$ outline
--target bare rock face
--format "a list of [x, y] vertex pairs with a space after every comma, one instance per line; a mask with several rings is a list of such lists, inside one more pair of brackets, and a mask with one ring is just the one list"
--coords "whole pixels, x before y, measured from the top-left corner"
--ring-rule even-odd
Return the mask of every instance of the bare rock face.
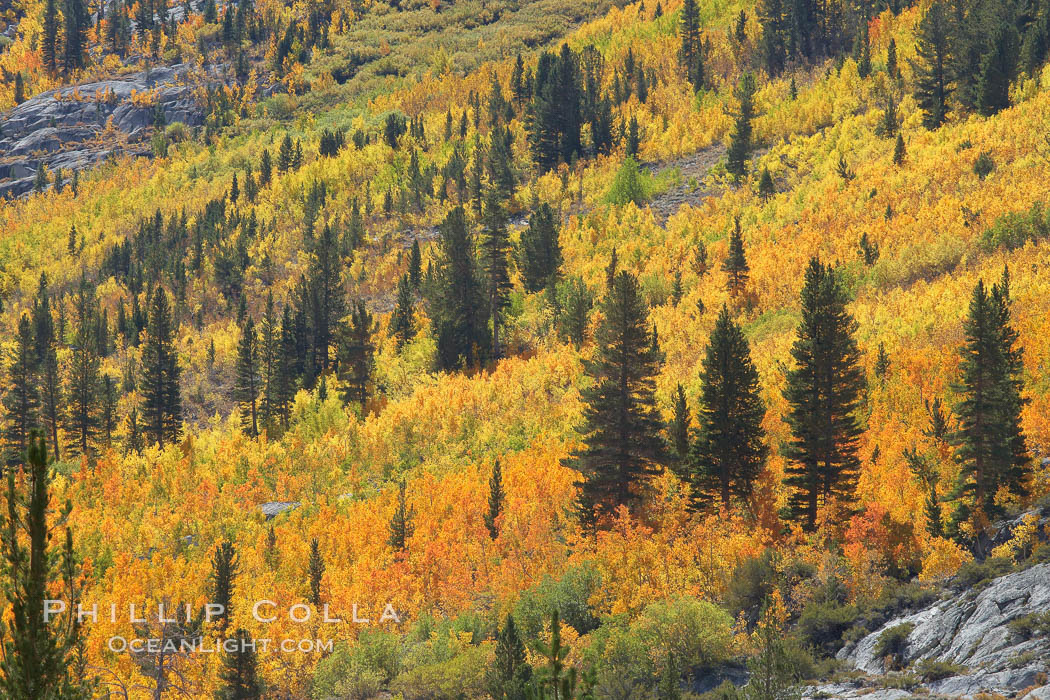
[[37, 171], [43, 164], [52, 174], [61, 169], [68, 172], [88, 168], [117, 153], [149, 154], [149, 149], [143, 142], [159, 113], [166, 123], [181, 122], [189, 126], [198, 126], [204, 122], [204, 109], [198, 98], [199, 83], [190, 79], [191, 65], [179, 64], [102, 81], [61, 88], [37, 95], [0, 116], [0, 196], [21, 196], [32, 189]]
[[[876, 657], [879, 636], [887, 630], [902, 625], [912, 625], [901, 660], [906, 665], [926, 660], [950, 663], [961, 670], [960, 674], [926, 684], [927, 690], [936, 695], [951, 697], [973, 697], [980, 693], [994, 693], [1011, 697], [1026, 689], [1030, 698], [1050, 698], [1047, 673], [1050, 668], [1050, 639], [1039, 635], [1027, 640], [1010, 627], [1010, 622], [1050, 611], [1050, 564], [1041, 564], [994, 580], [978, 590], [967, 591], [913, 614], [892, 620], [879, 629], [840, 651], [838, 657], [858, 670], [873, 675], [886, 674], [884, 659]], [[851, 697], [840, 690], [827, 686], [818, 690], [826, 697]]]

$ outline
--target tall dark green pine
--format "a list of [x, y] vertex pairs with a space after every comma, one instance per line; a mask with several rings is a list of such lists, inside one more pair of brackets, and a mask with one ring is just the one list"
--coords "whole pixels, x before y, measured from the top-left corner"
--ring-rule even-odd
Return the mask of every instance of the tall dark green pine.
[[953, 438], [957, 446], [956, 458], [961, 466], [956, 495], [963, 500], [963, 519], [970, 511], [980, 509], [989, 519], [1001, 515], [1003, 510], [995, 500], [1001, 489], [1019, 496], [1026, 495], [1030, 461], [1019, 413], [1028, 400], [1021, 396], [1023, 350], [1017, 345], [1018, 335], [1010, 324], [1010, 301], [1007, 277], [1002, 282], [992, 287], [989, 293], [982, 280], [974, 289], [964, 327], [966, 341], [960, 351], [961, 377], [956, 389], [964, 397], [954, 410], [959, 422]]
[[242, 425], [250, 437], [256, 437], [259, 433], [258, 400], [262, 383], [260, 372], [258, 337], [252, 317], [248, 315], [241, 329], [241, 338], [239, 342], [234, 390], [234, 397], [240, 409]]
[[500, 196], [497, 190], [491, 188], [486, 198], [483, 223], [484, 233], [482, 244], [483, 259], [487, 280], [490, 319], [492, 324], [492, 355], [498, 358], [501, 354], [500, 335], [502, 311], [507, 306], [511, 287], [508, 258], [510, 245], [507, 229], [506, 214], [500, 201]]
[[532, 675], [532, 669], [527, 660], [525, 646], [518, 631], [512, 615], [508, 614], [503, 628], [498, 632], [494, 657], [486, 675], [486, 689], [495, 700], [526, 700], [529, 696], [527, 691]]
[[727, 171], [738, 180], [747, 174], [747, 161], [750, 156], [753, 145], [752, 141], [753, 133], [752, 121], [754, 117], [754, 95], [757, 88], [754, 76], [750, 73], [746, 73], [741, 79], [736, 92], [740, 103], [740, 107], [727, 151]]
[[418, 291], [422, 282], [422, 268], [421, 251], [418, 239], [414, 239], [410, 252], [408, 276], [413, 289]]
[[310, 545], [310, 553], [308, 561], [308, 568], [307, 572], [310, 586], [310, 601], [318, 610], [322, 604], [321, 598], [323, 577], [326, 569], [325, 563], [319, 547], [319, 542], [316, 538], [312, 538]]
[[35, 341], [37, 367], [39, 375], [39, 390], [41, 402], [43, 424], [51, 444], [51, 449], [55, 459], [60, 459], [58, 429], [63, 420], [63, 409], [64, 405], [57, 355], [57, 340], [46, 274], [41, 273], [37, 294], [32, 313]]
[[[703, 78], [702, 45], [700, 40], [699, 21], [699, 15], [695, 0], [684, 0], [681, 11], [679, 32], [681, 41], [680, 54], [680, 59], [686, 71], [687, 78], [694, 86], [697, 91], [702, 86]], [[699, 66], [699, 75], [696, 74]]]
[[67, 405], [66, 418], [70, 452], [87, 456], [98, 426], [98, 394], [100, 383], [100, 362], [95, 335], [95, 326], [98, 313], [98, 306], [94, 290], [86, 279], [82, 277], [74, 303], [75, 325], [66, 392]]
[[496, 458], [489, 481], [488, 509], [484, 517], [484, 522], [491, 539], [496, 539], [499, 533], [499, 528], [496, 521], [502, 512], [505, 495], [503, 488], [502, 472], [500, 461]]
[[414, 296], [409, 275], [405, 273], [399, 280], [397, 289], [395, 309], [392, 314], [389, 327], [389, 333], [396, 339], [398, 350], [402, 349], [405, 345], [415, 334], [415, 327], [413, 319], [414, 313]]
[[653, 346], [647, 309], [636, 278], [625, 270], [617, 273], [602, 306], [604, 318], [596, 332], [596, 347], [594, 359], [585, 361], [585, 370], [592, 383], [581, 392], [585, 404], [584, 423], [579, 429], [584, 445], [566, 460], [566, 465], [582, 473], [580, 508], [585, 522], [613, 513], [619, 505], [636, 506], [641, 502], [649, 478], [657, 473], [666, 460], [664, 443], [660, 436], [663, 428], [654, 400], [654, 379], [658, 371], [658, 353]]
[[152, 295], [150, 307], [146, 341], [142, 351], [142, 383], [144, 430], [151, 443], [162, 445], [173, 443], [181, 432], [182, 410], [179, 383], [180, 373], [174, 341], [173, 322], [166, 292], [159, 285]]
[[746, 257], [742, 236], [740, 221], [738, 216], [735, 220], [733, 230], [730, 235], [729, 246], [727, 256], [723, 263], [722, 268], [727, 275], [727, 289], [732, 297], [736, 297], [744, 292], [749, 276], [749, 267]]
[[109, 374], [103, 374], [99, 388], [99, 424], [100, 444], [107, 449], [112, 446], [113, 434], [117, 426], [117, 404], [118, 398], [116, 380]]
[[980, 76], [977, 87], [978, 109], [983, 116], [990, 116], [1010, 106], [1010, 84], [1016, 75], [1019, 55], [1019, 38], [1015, 28], [1004, 22], [1000, 22], [991, 37], [990, 50], [982, 58]]
[[367, 309], [363, 301], [358, 301], [352, 308], [349, 320], [340, 330], [339, 359], [338, 375], [343, 384], [341, 394], [344, 404], [357, 403], [363, 412], [369, 396], [374, 366], [376, 324], [371, 313]]
[[694, 507], [704, 508], [716, 497], [725, 511], [729, 512], [734, 498], [746, 503], [750, 499], [754, 485], [764, 466], [768, 450], [763, 441], [765, 434], [761, 425], [766, 411], [760, 395], [759, 378], [750, 355], [750, 349], [741, 329], [730, 317], [727, 306], [723, 306], [711, 335], [700, 374], [701, 390], [696, 437], [691, 458], [694, 468]]
[[407, 504], [407, 485], [403, 478], [399, 485], [399, 490], [394, 512], [389, 523], [389, 531], [388, 544], [397, 552], [404, 552], [407, 548], [407, 542], [411, 537], [414, 531], [414, 526], [413, 522], [415, 513], [414, 509]]
[[475, 259], [474, 240], [469, 231], [463, 207], [456, 207], [446, 218], [439, 228], [441, 236], [441, 251], [428, 297], [428, 315], [431, 319], [437, 341], [438, 361], [441, 369], [450, 370], [478, 365], [489, 353], [491, 338], [488, 326], [489, 305]]
[[789, 18], [784, 6], [784, 0], [762, 0], [757, 9], [762, 28], [761, 51], [767, 73], [772, 77], [776, 77], [783, 71], [787, 61], [787, 57], [789, 38]]
[[814, 258], [808, 266], [801, 295], [802, 319], [791, 353], [795, 367], [788, 372], [784, 396], [790, 408], [785, 419], [792, 431], [792, 439], [784, 451], [791, 463], [788, 467], [786, 483], [794, 489], [789, 501], [793, 516], [808, 532], [816, 529], [819, 507], [829, 505], [834, 501], [847, 505], [853, 501], [860, 463], [856, 455], [859, 437], [863, 431], [857, 416], [864, 384], [864, 376], [854, 335], [856, 323], [846, 309], [847, 297], [833, 269]]
[[4, 391], [3, 400], [6, 416], [3, 434], [6, 452], [6, 461], [8, 465], [21, 463], [25, 453], [29, 447], [31, 431], [39, 427], [39, 392], [36, 379], [36, 356], [34, 346], [33, 324], [29, 316], [23, 315], [19, 320], [14, 349], [11, 354], [8, 367], [6, 387]]
[[215, 550], [212, 557], [212, 570], [209, 577], [210, 589], [209, 603], [222, 606], [222, 613], [217, 616], [221, 629], [225, 630], [233, 611], [232, 605], [236, 578], [239, 572], [239, 556], [233, 543], [229, 540], [223, 540]]
[[239, 628], [233, 638], [236, 642], [234, 651], [225, 653], [219, 676], [222, 685], [216, 694], [216, 700], [261, 700], [263, 689], [258, 673], [258, 662], [254, 645], [250, 636], [245, 630]]
[[84, 67], [85, 47], [85, 31], [90, 21], [89, 14], [83, 0], [65, 0], [63, 9], [64, 27], [63, 68], [68, 75]]
[[675, 471], [681, 474], [685, 473], [682, 468], [690, 453], [690, 432], [692, 421], [691, 413], [685, 395], [683, 386], [679, 383], [673, 396], [672, 411], [672, 419], [669, 429], [669, 444], [670, 450], [675, 460]]
[[[45, 440], [37, 434], [29, 438], [21, 472], [25, 478], [16, 480], [15, 470], [8, 470], [5, 513], [0, 528], [0, 551], [7, 606], [0, 664], [0, 695], [9, 700], [70, 699], [92, 697], [69, 670], [73, 662], [72, 656], [79, 640], [79, 625], [63, 624], [64, 620], [44, 621], [44, 602], [57, 590], [75, 590], [75, 581], [69, 576], [61, 576], [62, 570], [74, 572], [71, 532], [66, 528], [66, 549], [50, 543], [68, 516], [69, 507], [51, 509], [50, 475]], [[75, 608], [76, 602], [67, 600], [67, 608]]]
[[543, 203], [530, 216], [529, 225], [521, 235], [520, 267], [525, 287], [530, 292], [540, 291], [556, 281], [562, 262], [562, 253], [559, 240], [559, 230], [553, 210], [549, 204]]
[[947, 27], [947, 19], [942, 2], [932, 3], [919, 24], [917, 40], [917, 51], [918, 61], [914, 64], [915, 76], [915, 96], [923, 115], [923, 125], [928, 129], [935, 129], [944, 123], [947, 116], [950, 78], [949, 73], [949, 45]]
[[45, 68], [52, 76], [58, 71], [59, 47], [59, 36], [57, 0], [45, 0], [43, 26], [43, 34], [41, 42], [42, 60]]

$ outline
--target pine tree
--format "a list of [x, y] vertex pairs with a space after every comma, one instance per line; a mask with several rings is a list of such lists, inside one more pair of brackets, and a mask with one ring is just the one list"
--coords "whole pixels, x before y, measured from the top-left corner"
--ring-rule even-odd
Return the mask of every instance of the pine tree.
[[315, 377], [327, 372], [331, 362], [330, 349], [335, 339], [338, 323], [345, 313], [346, 301], [341, 276], [341, 264], [338, 241], [330, 226], [326, 224], [314, 248], [314, 255], [309, 272], [307, 289], [303, 290], [305, 308], [309, 309], [310, 323], [313, 332], [310, 362], [310, 376]]
[[858, 78], [864, 79], [870, 76], [872, 70], [870, 41], [867, 22], [863, 22], [862, 27], [858, 35], [854, 52], [857, 65]]
[[227, 652], [223, 657], [223, 664], [219, 674], [222, 685], [216, 694], [216, 700], [260, 700], [262, 696], [262, 685], [258, 675], [258, 664], [254, 642], [245, 630], [239, 629], [234, 636], [236, 650]]
[[747, 161], [753, 148], [752, 137], [752, 120], [754, 116], [754, 95], [757, 88], [754, 76], [747, 72], [741, 79], [736, 92], [740, 103], [740, 107], [727, 152], [727, 171], [738, 180], [747, 174]]
[[906, 146], [902, 134], [898, 132], [893, 155], [893, 163], [898, 166], [902, 166], [906, 158]]
[[142, 351], [142, 381], [143, 409], [145, 424], [144, 429], [151, 442], [161, 445], [174, 442], [180, 434], [182, 413], [179, 383], [180, 374], [174, 342], [174, 328], [167, 296], [163, 288], [158, 286], [152, 295], [146, 342]]
[[675, 460], [676, 472], [684, 473], [682, 469], [689, 454], [690, 448], [690, 432], [692, 421], [692, 416], [685, 395], [683, 386], [679, 383], [673, 396], [672, 411], [672, 421], [669, 427], [669, 443], [670, 451]]
[[217, 616], [221, 629], [225, 630], [233, 611], [232, 605], [236, 578], [239, 572], [239, 556], [233, 543], [229, 540], [225, 540], [214, 550], [211, 563], [212, 569], [209, 577], [210, 589], [210, 603], [221, 606], [221, 611]]
[[759, 196], [767, 200], [775, 194], [775, 184], [768, 169], [764, 167], [761, 173], [758, 190]]
[[242, 426], [251, 438], [259, 435], [259, 424], [257, 407], [261, 384], [259, 360], [258, 340], [253, 319], [249, 315], [242, 325], [238, 353], [234, 391], [234, 396], [241, 413]]
[[263, 426], [268, 429], [273, 427], [273, 422], [278, 414], [278, 387], [281, 355], [280, 350], [280, 324], [274, 304], [272, 291], [268, 291], [259, 337], [259, 362], [261, 399], [259, 409]]
[[26, 99], [25, 84], [23, 74], [20, 70], [15, 76], [14, 91], [14, 101], [16, 105], [22, 104]]
[[506, 215], [496, 190], [491, 189], [486, 199], [484, 221], [484, 237], [482, 243], [484, 265], [487, 279], [489, 307], [489, 313], [492, 325], [492, 353], [495, 358], [501, 356], [500, 333], [502, 312], [509, 302], [510, 281], [508, 257], [510, 245], [506, 227]]
[[887, 74], [890, 79], [896, 81], [900, 78], [895, 38], [891, 37], [887, 49], [887, 57], [886, 66]]
[[735, 298], [744, 292], [749, 276], [749, 266], [746, 259], [739, 216], [734, 220], [734, 228], [730, 235], [728, 254], [722, 266], [722, 270], [727, 274], [727, 288], [731, 297]]
[[414, 290], [418, 291], [421, 285], [422, 279], [422, 270], [421, 251], [418, 239], [414, 239], [410, 254], [409, 265], [409, 279]]
[[52, 452], [56, 460], [60, 458], [58, 431], [59, 425], [64, 421], [63, 410], [64, 406], [57, 354], [57, 340], [51, 308], [47, 277], [45, 273], [41, 273], [37, 294], [32, 313], [35, 345], [35, 361], [39, 376], [39, 391], [41, 402], [43, 425], [51, 442]]
[[367, 309], [363, 301], [359, 301], [352, 307], [349, 322], [341, 327], [340, 335], [338, 376], [343, 383], [341, 394], [344, 404], [357, 403], [363, 412], [368, 399], [374, 367], [375, 343], [373, 337], [376, 331], [376, 325], [372, 315]]
[[389, 524], [389, 533], [388, 544], [397, 552], [404, 552], [407, 547], [407, 542], [411, 537], [414, 530], [413, 519], [414, 521], [415, 509], [407, 505], [406, 483], [403, 478], [399, 485], [399, 490], [395, 510]]
[[846, 309], [846, 295], [833, 269], [814, 258], [808, 266], [802, 293], [802, 321], [791, 353], [796, 366], [788, 372], [784, 396], [790, 407], [786, 420], [792, 431], [792, 438], [784, 453], [793, 462], [787, 469], [787, 484], [795, 490], [789, 501], [793, 516], [809, 532], [816, 528], [819, 505], [830, 505], [834, 499], [844, 503], [852, 502], [860, 464], [856, 455], [858, 439], [862, 431], [857, 416], [864, 379], [859, 362], [860, 356], [854, 337], [856, 323]]
[[490, 535], [490, 539], [496, 539], [499, 533], [499, 528], [496, 521], [502, 512], [504, 497], [501, 466], [499, 459], [496, 459], [489, 481], [489, 486], [488, 509], [484, 517], [485, 525]]
[[525, 646], [520, 636], [512, 615], [508, 614], [503, 628], [498, 632], [494, 657], [486, 675], [486, 688], [494, 700], [527, 700], [527, 688], [532, 676], [532, 669], [527, 660]]
[[520, 267], [525, 287], [529, 292], [537, 292], [555, 282], [562, 263], [562, 253], [559, 240], [559, 232], [553, 209], [545, 202], [530, 216], [529, 225], [521, 235]]
[[874, 371], [876, 378], [884, 381], [890, 367], [890, 360], [888, 355], [885, 350], [885, 346], [883, 342], [880, 342], [878, 347]]
[[126, 439], [124, 448], [126, 454], [136, 453], [141, 453], [144, 446], [141, 431], [139, 426], [137, 409], [133, 407], [128, 414], [127, 419]]
[[691, 456], [693, 465], [694, 507], [703, 507], [711, 497], [718, 497], [723, 509], [729, 511], [734, 497], [745, 502], [751, 497], [754, 483], [762, 471], [767, 454], [762, 425], [765, 409], [759, 393], [759, 377], [751, 359], [749, 346], [740, 327], [730, 319], [728, 308], [723, 306], [712, 332], [700, 373], [701, 391], [696, 438]]
[[400, 279], [398, 283], [395, 308], [391, 318], [389, 329], [390, 335], [396, 339], [399, 352], [415, 334], [415, 327], [413, 319], [414, 311], [414, 299], [409, 275], [405, 274]]
[[602, 305], [604, 318], [596, 333], [596, 349], [594, 359], [585, 361], [585, 371], [594, 383], [582, 391], [585, 404], [584, 424], [579, 430], [585, 446], [573, 452], [566, 464], [582, 474], [581, 512], [586, 516], [612, 513], [620, 505], [636, 506], [641, 500], [648, 478], [658, 472], [665, 459], [664, 445], [659, 436], [662, 428], [654, 397], [654, 378], [658, 370], [658, 359], [653, 350], [647, 311], [636, 278], [626, 271], [617, 273]]
[[434, 282], [428, 291], [428, 315], [432, 320], [437, 346], [439, 368], [447, 370], [479, 364], [482, 358], [487, 356], [491, 338], [488, 327], [488, 315], [489, 305], [474, 255], [474, 240], [468, 229], [464, 209], [458, 206], [446, 218], [439, 228], [441, 239], [441, 254], [434, 273]]
[[[0, 548], [7, 601], [7, 613], [0, 657], [0, 695], [10, 700], [37, 700], [41, 698], [90, 698], [80, 679], [73, 678], [70, 669], [79, 640], [79, 625], [50, 622], [45, 618], [45, 600], [52, 597], [51, 591], [60, 590], [76, 594], [74, 573], [77, 568], [74, 560], [71, 531], [66, 527], [65, 549], [49, 544], [68, 518], [70, 506], [54, 509], [51, 505], [51, 474], [44, 439], [37, 434], [28, 438], [22, 470], [23, 478], [16, 480], [15, 470], [7, 470], [6, 512], [0, 527]], [[77, 601], [67, 599], [67, 609], [75, 609]]]
[[761, 50], [766, 70], [771, 77], [779, 76], [783, 70], [787, 60], [789, 32], [788, 24], [789, 17], [785, 9], [783, 0], [763, 0], [759, 3], [757, 11], [762, 28]]
[[573, 343], [577, 350], [581, 348], [586, 339], [591, 310], [594, 302], [592, 294], [583, 281], [576, 276], [566, 281], [563, 290], [559, 288], [559, 296], [564, 300], [560, 303], [561, 311], [558, 320], [560, 334]]
[[[294, 148], [292, 140], [289, 134], [286, 134], [282, 141], [278, 153], [277, 166], [278, 172], [286, 172], [292, 168], [294, 157]], [[264, 150], [264, 155], [267, 153]]]
[[947, 114], [947, 102], [949, 94], [949, 49], [947, 29], [947, 19], [942, 2], [933, 2], [919, 24], [917, 40], [917, 52], [918, 60], [914, 67], [916, 76], [915, 87], [915, 96], [923, 115], [923, 125], [928, 129], [935, 129], [945, 122]]
[[326, 568], [324, 560], [319, 547], [319, 542], [316, 538], [312, 538], [310, 545], [310, 553], [307, 572], [310, 586], [310, 602], [319, 610], [322, 604], [321, 599], [321, 590], [323, 578]]
[[57, 0], [45, 0], [43, 24], [43, 32], [41, 48], [44, 67], [53, 76], [58, 71], [58, 13]]
[[993, 285], [989, 293], [982, 280], [976, 285], [970, 302], [968, 316], [964, 323], [965, 343], [960, 351], [961, 377], [956, 389], [963, 399], [954, 409], [960, 423], [953, 437], [956, 447], [956, 458], [961, 466], [956, 494], [963, 502], [958, 517], [963, 518], [970, 512], [980, 510], [988, 519], [1002, 514], [1002, 509], [995, 499], [1001, 489], [1022, 497], [1027, 493], [1027, 480], [1030, 468], [1026, 439], [1021, 427], [1020, 414], [1027, 400], [1021, 396], [1023, 350], [1017, 346], [1018, 334], [1010, 324], [1010, 302], [1008, 278], [1004, 271], [1003, 282]]
[[85, 29], [90, 20], [84, 0], [65, 0], [63, 9], [64, 23], [64, 36], [63, 67], [66, 73], [70, 74], [84, 66], [85, 46]]
[[575, 667], [565, 660], [571, 650], [561, 642], [561, 628], [558, 612], [555, 608], [551, 615], [550, 628], [551, 640], [549, 644], [536, 642], [537, 650], [546, 661], [545, 665], [536, 670], [527, 692], [530, 700], [567, 700], [576, 696], [577, 675]]
[[978, 109], [983, 116], [990, 116], [1010, 106], [1010, 85], [1016, 74], [1019, 49], [1019, 40], [1016, 29], [1007, 23], [1000, 22], [992, 36], [989, 50], [982, 59], [980, 76], [977, 87]]
[[66, 417], [69, 435], [69, 450], [75, 454], [87, 455], [98, 426], [98, 394], [100, 383], [100, 363], [94, 331], [98, 309], [94, 290], [82, 276], [75, 302], [75, 333], [68, 376]]
[[117, 399], [118, 401], [116, 382], [110, 374], [103, 374], [99, 390], [99, 430], [101, 437], [101, 445], [106, 448], [111, 447], [113, 434], [117, 425]]
[[14, 349], [11, 354], [9, 362], [6, 387], [3, 398], [6, 418], [3, 434], [8, 464], [17, 464], [21, 462], [26, 451], [29, 447], [31, 432], [39, 426], [39, 395], [36, 380], [36, 356], [34, 346], [33, 326], [29, 316], [23, 315], [19, 320]]

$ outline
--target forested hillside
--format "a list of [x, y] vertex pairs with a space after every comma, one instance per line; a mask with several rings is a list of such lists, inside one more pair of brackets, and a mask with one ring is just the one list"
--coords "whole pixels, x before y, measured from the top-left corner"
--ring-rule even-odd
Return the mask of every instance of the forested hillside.
[[[1050, 428], [1050, 209], [1044, 184], [1050, 177], [1050, 4], [1045, 0], [596, 0], [314, 1], [25, 0], [7, 12], [0, 71], [0, 177], [0, 190], [0, 321], [5, 505], [0, 543], [5, 583], [0, 680], [4, 697], [438, 698], [788, 698], [809, 682], [859, 678], [835, 653], [948, 592], [1049, 560]], [[907, 651], [911, 628], [881, 635], [872, 652], [899, 689], [969, 673], [966, 667]], [[312, 649], [232, 651], [221, 640], [311, 641]], [[1045, 686], [1048, 650], [1034, 645], [1014, 668], [1040, 668], [1024, 684]], [[1045, 639], [1048, 613], [1026, 611], [1010, 635]], [[162, 652], [120, 649], [114, 638], [173, 640]], [[76, 624], [75, 603], [98, 604], [99, 617]], [[45, 625], [45, 597], [70, 604]], [[186, 651], [182, 639], [220, 650]]]

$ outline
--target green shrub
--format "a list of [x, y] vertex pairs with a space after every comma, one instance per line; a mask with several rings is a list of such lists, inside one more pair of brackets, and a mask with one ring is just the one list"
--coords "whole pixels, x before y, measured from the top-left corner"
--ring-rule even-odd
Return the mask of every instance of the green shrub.
[[524, 640], [533, 640], [537, 638], [553, 611], [557, 610], [562, 621], [574, 628], [580, 635], [585, 634], [597, 628], [599, 621], [588, 606], [588, 601], [601, 584], [600, 574], [592, 563], [586, 562], [568, 569], [561, 578], [556, 580], [549, 576], [524, 593], [515, 608], [514, 615]]
[[926, 658], [917, 662], [914, 667], [915, 672], [927, 682], [939, 681], [954, 676], [963, 674], [967, 672], [966, 668], [949, 662], [930, 659]]
[[374, 697], [388, 680], [384, 671], [373, 665], [361, 651], [359, 645], [352, 647], [344, 643], [337, 645], [331, 654], [319, 662], [314, 672], [311, 696], [317, 700], [323, 700], [334, 697], [356, 700]]
[[989, 152], [985, 151], [978, 155], [973, 167], [974, 172], [980, 179], [984, 179], [995, 170], [996, 166]]
[[902, 664], [908, 638], [915, 626], [913, 623], [904, 623], [886, 629], [878, 637], [874, 650], [876, 658], [891, 659], [887, 665], [890, 668], [899, 668]]
[[1035, 202], [1028, 211], [1006, 213], [999, 216], [992, 225], [985, 230], [982, 235], [982, 246], [987, 252], [1000, 248], [1011, 250], [1021, 247], [1028, 241], [1039, 241], [1045, 239], [1050, 233], [1050, 213], [1044, 207], [1043, 202]]
[[841, 647], [843, 634], [853, 625], [857, 618], [857, 611], [854, 605], [843, 605], [833, 601], [826, 602], [814, 601], [806, 606], [798, 620], [798, 629], [804, 640], [817, 650], [827, 655], [832, 655]]
[[1023, 639], [1027, 640], [1037, 636], [1045, 636], [1050, 635], [1050, 611], [1035, 613], [1011, 620], [1008, 624], [1009, 629]]
[[710, 602], [690, 597], [681, 597], [649, 604], [632, 625], [631, 630], [651, 649], [660, 648], [674, 656], [683, 670], [712, 668], [728, 662], [732, 652], [732, 632], [733, 618], [718, 606]]
[[731, 681], [727, 679], [714, 689], [696, 696], [696, 700], [738, 700], [741, 696], [741, 692]]
[[621, 206], [631, 202], [639, 206], [649, 197], [649, 186], [648, 177], [640, 171], [637, 161], [631, 157], [627, 157], [618, 171], [614, 179], [606, 198], [610, 204]]
[[759, 556], [741, 561], [734, 569], [729, 582], [725, 600], [727, 609], [736, 618], [741, 612], [745, 613], [748, 623], [753, 625], [764, 602], [773, 591], [776, 572], [772, 564], [772, 550], [767, 550]]
[[484, 676], [489, 656], [489, 650], [484, 647], [469, 647], [450, 659], [420, 666], [410, 669], [399, 675], [390, 685], [390, 689], [395, 695], [399, 693], [407, 700], [454, 700], [471, 697], [482, 697], [485, 691]]
[[981, 562], [971, 561], [962, 565], [953, 581], [953, 585], [960, 590], [972, 589], [982, 587], [994, 579], [1011, 572], [1013, 568], [1013, 562], [1007, 558], [989, 558]]

